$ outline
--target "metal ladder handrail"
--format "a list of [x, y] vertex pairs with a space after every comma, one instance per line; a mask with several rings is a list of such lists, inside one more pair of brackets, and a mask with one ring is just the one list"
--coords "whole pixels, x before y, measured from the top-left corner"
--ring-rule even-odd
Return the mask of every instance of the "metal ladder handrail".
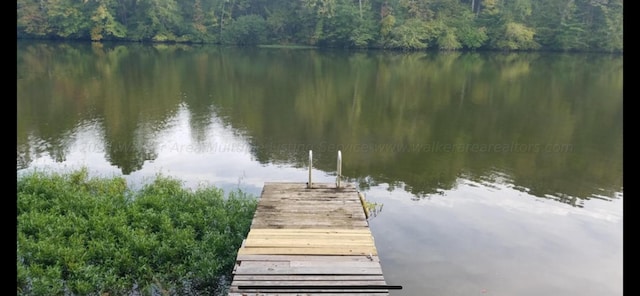
[[[336, 188], [340, 188], [341, 186], [342, 172], [342, 155], [340, 150], [338, 150], [337, 159], [337, 169], [336, 184]], [[312, 177], [312, 171], [313, 165], [312, 163], [313, 159], [313, 155], [312, 150], [309, 150], [308, 176], [307, 188], [313, 188]]]
[[309, 150], [309, 158], [308, 179], [307, 188], [312, 188], [312, 150]]
[[337, 171], [336, 184], [336, 188], [340, 188], [341, 186], [341, 182], [342, 170], [341, 172], [342, 164], [342, 157], [341, 152], [342, 151], [338, 150], [337, 161]]

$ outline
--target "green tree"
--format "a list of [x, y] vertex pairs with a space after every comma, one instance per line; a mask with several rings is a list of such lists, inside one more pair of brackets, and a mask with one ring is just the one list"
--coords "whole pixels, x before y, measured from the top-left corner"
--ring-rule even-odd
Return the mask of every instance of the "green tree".
[[266, 22], [260, 15], [247, 15], [245, 16], [240, 16], [229, 25], [223, 33], [223, 42], [231, 44], [242, 45], [254, 45], [262, 43], [265, 39], [267, 26]]
[[46, 12], [46, 6], [41, 1], [33, 0], [17, 0], [17, 28], [18, 36], [23, 34], [42, 37], [50, 33], [50, 26]]
[[494, 43], [498, 49], [515, 50], [523, 50], [536, 49], [540, 46], [535, 42], [534, 37], [535, 32], [533, 29], [526, 26], [520, 23], [512, 22], [508, 22], [505, 26], [502, 36], [496, 39]]
[[556, 39], [558, 32], [561, 32], [560, 25], [562, 20], [568, 18], [567, 14], [568, 2], [573, 2], [573, 0], [540, 0], [532, 2], [532, 22], [536, 29], [535, 39], [543, 48], [558, 48], [557, 41]]
[[99, 41], [106, 37], [111, 37], [122, 38], [126, 36], [126, 28], [114, 18], [115, 2], [111, 0], [97, 0], [98, 4], [94, 11], [93, 15], [91, 17], [92, 24], [91, 35], [91, 40]]
[[480, 22], [488, 28], [488, 36], [491, 47], [504, 50], [527, 50], [539, 48], [539, 44], [535, 41], [535, 29], [526, 25], [528, 19], [532, 12], [531, 3], [527, 0], [519, 0], [511, 2], [492, 0], [485, 0], [483, 3], [483, 9], [480, 15]]
[[431, 9], [436, 12], [435, 17], [438, 21], [442, 22], [442, 30], [436, 41], [438, 48], [446, 50], [465, 48], [474, 49], [483, 46], [487, 39], [486, 28], [478, 25], [476, 21], [476, 17], [472, 11], [457, 0], [439, 0], [432, 2]]
[[444, 33], [439, 36], [437, 40], [438, 47], [441, 49], [446, 50], [454, 50], [459, 49], [462, 47], [462, 43], [460, 42], [455, 34], [455, 29], [447, 27], [444, 31]]
[[322, 12], [323, 17], [322, 22], [322, 33], [320, 34], [319, 45], [351, 47], [366, 47], [375, 37], [375, 24], [372, 14], [368, 12], [364, 13], [360, 9], [361, 5], [367, 7], [371, 4], [367, 1], [363, 2], [359, 0], [358, 5], [349, 0], [339, 0], [331, 5], [335, 5], [335, 10], [332, 6], [322, 9], [333, 9], [333, 11]]
[[562, 12], [560, 19], [559, 28], [555, 35], [555, 46], [565, 50], [576, 50], [588, 47], [587, 46], [587, 36], [584, 24], [580, 19], [575, 1], [568, 1]]
[[90, 26], [89, 18], [90, 14], [83, 10], [84, 6], [82, 2], [70, 0], [54, 0], [46, 2], [46, 8], [47, 20], [49, 24], [51, 33], [58, 37], [77, 39], [82, 37], [87, 38]]
[[389, 44], [392, 37], [392, 32], [394, 27], [396, 23], [396, 19], [393, 14], [393, 10], [391, 6], [390, 7], [386, 1], [382, 7], [381, 6], [380, 13], [380, 35], [379, 33], [380, 38], [380, 42], [383, 46]]
[[622, 0], [592, 0], [588, 2], [586, 17], [586, 21], [589, 29], [594, 34], [589, 34], [591, 47], [608, 51], [622, 50], [623, 10], [623, 5]]
[[407, 21], [393, 30], [391, 39], [389, 43], [390, 47], [413, 50], [420, 49], [425, 49], [430, 46], [430, 42], [438, 37], [441, 33], [443, 28], [441, 23], [437, 22], [430, 22], [428, 23], [422, 20], [415, 18], [407, 20]]
[[132, 24], [131, 37], [135, 40], [152, 40], [161, 42], [170, 41], [177, 41], [177, 36], [181, 35], [182, 27], [184, 23], [182, 17], [179, 13], [179, 8], [176, 0], [140, 0], [136, 2], [135, 10], [136, 12], [135, 20]]

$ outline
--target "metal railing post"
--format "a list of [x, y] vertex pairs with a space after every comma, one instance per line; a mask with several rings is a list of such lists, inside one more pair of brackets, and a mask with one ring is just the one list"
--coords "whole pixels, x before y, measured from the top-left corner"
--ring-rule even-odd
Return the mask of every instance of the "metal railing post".
[[337, 188], [340, 188], [341, 186], [341, 173], [342, 159], [341, 152], [342, 151], [338, 150], [337, 163], [337, 171], [336, 184]]
[[308, 179], [307, 188], [312, 188], [312, 150], [309, 150], [309, 174]]

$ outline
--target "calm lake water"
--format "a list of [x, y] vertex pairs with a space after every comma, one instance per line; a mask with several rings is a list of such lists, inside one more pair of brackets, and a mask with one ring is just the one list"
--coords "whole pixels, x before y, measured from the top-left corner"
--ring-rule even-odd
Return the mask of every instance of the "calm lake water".
[[595, 54], [505, 53], [411, 53], [368, 51], [324, 51], [305, 49], [255, 49], [173, 45], [56, 43], [17, 41], [17, 173], [38, 170], [70, 171], [85, 166], [93, 176], [125, 176], [134, 189], [159, 174], [181, 178], [189, 188], [212, 184], [228, 191], [239, 187], [258, 196], [265, 181], [306, 181], [308, 151], [313, 149], [315, 182], [335, 182], [337, 150], [343, 151], [343, 174], [360, 187], [368, 200], [382, 205], [382, 210], [370, 221], [387, 283], [405, 287], [391, 295], [623, 295], [623, 180], [622, 166], [623, 56]]

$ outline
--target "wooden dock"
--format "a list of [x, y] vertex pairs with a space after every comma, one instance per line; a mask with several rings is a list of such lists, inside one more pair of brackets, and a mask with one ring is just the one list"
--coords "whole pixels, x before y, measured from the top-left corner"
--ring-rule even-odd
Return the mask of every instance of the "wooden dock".
[[307, 188], [306, 183], [265, 183], [253, 220], [251, 230], [238, 252], [229, 295], [389, 295], [389, 289], [384, 279], [373, 238], [357, 191], [351, 184], [344, 184], [340, 189], [334, 184], [313, 184], [312, 188]]

